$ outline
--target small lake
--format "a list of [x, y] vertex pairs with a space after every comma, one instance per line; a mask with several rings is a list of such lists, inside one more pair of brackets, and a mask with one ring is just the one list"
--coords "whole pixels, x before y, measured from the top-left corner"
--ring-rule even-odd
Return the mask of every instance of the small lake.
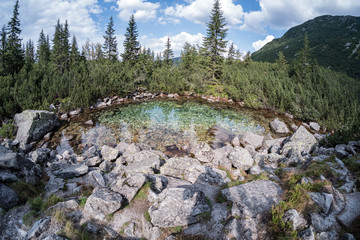
[[[188, 99], [168, 100], [157, 99], [138, 102], [130, 102], [99, 111], [85, 113], [78, 117], [72, 120], [58, 131], [53, 139], [53, 146], [57, 146], [58, 151], [67, 150], [79, 153], [83, 150], [93, 145], [101, 146], [105, 144], [112, 146], [116, 146], [120, 141], [142, 143], [146, 144], [157, 150], [164, 151], [170, 147], [179, 149], [183, 147], [188, 147], [201, 141], [206, 142], [216, 148], [224, 146], [226, 142], [230, 142], [234, 136], [243, 134], [245, 132], [250, 131], [262, 135], [268, 130], [269, 122], [274, 118], [266, 112], [252, 110], [229, 104], [219, 103], [210, 104], [201, 100]], [[89, 126], [83, 123], [90, 119], [93, 121], [95, 125]]]

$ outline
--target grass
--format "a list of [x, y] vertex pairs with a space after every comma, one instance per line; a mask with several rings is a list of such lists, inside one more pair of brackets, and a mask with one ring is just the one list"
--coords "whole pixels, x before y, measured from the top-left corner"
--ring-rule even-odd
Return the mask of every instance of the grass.
[[145, 183], [137, 193], [134, 198], [133, 200], [143, 200], [147, 199], [149, 191], [151, 184], [152, 183], [149, 182]]
[[112, 221], [114, 218], [114, 213], [111, 213], [106, 215], [106, 220], [108, 221]]
[[79, 206], [82, 208], [84, 208], [85, 204], [86, 204], [87, 198], [86, 196], [80, 196], [79, 199]]
[[145, 211], [144, 213], [144, 217], [150, 224], [151, 222], [151, 217], [148, 211]]
[[269, 180], [269, 179], [265, 173], [260, 173], [262, 174], [254, 175], [247, 175], [245, 179], [246, 180], [239, 180], [233, 181], [226, 183], [222, 186], [222, 189], [228, 188], [243, 184], [249, 182], [257, 180]]
[[218, 203], [223, 203], [227, 202], [227, 199], [222, 195], [221, 191], [219, 191], [215, 198], [215, 201]]
[[211, 219], [211, 211], [206, 211], [208, 212], [204, 212], [199, 214], [198, 215], [197, 217], [203, 220], [208, 221]]
[[10, 123], [4, 124], [4, 125], [0, 127], [0, 137], [3, 138], [14, 139], [16, 134], [16, 126], [15, 126], [13, 121], [12, 120], [8, 122]]
[[40, 219], [38, 212], [34, 210], [31, 210], [31, 211], [25, 214], [22, 219], [24, 224], [29, 227], [33, 225], [33, 223], [37, 221], [39, 219]]
[[43, 203], [42, 208], [42, 210], [45, 210], [54, 205], [60, 202], [63, 202], [64, 200], [63, 198], [59, 197], [56, 195], [52, 195]]
[[10, 183], [9, 186], [11, 188], [18, 194], [19, 198], [20, 204], [24, 204], [30, 200], [39, 196], [43, 191], [43, 184], [41, 183], [36, 186], [33, 185], [25, 182], [23, 181], [18, 181], [16, 182]]

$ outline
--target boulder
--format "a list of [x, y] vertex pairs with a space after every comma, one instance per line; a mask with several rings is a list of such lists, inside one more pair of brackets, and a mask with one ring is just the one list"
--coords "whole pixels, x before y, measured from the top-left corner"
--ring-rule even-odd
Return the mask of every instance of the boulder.
[[4, 184], [0, 183], [0, 208], [5, 209], [3, 210], [8, 210], [17, 205], [19, 200], [17, 193], [15, 191]]
[[31, 152], [30, 156], [33, 162], [37, 163], [41, 163], [44, 162], [49, 159], [50, 153], [50, 149], [46, 148], [39, 148]]
[[283, 219], [286, 222], [291, 222], [292, 228], [295, 230], [301, 229], [306, 225], [306, 221], [303, 217], [303, 216], [298, 213], [296, 209], [289, 209], [289, 210], [285, 212]]
[[309, 125], [311, 129], [318, 132], [320, 129], [320, 125], [318, 123], [314, 122], [310, 122]]
[[113, 161], [117, 159], [120, 154], [120, 151], [118, 149], [110, 147], [111, 146], [104, 145], [101, 150], [101, 154], [104, 160], [109, 161]]
[[239, 185], [229, 188], [224, 189], [220, 192], [226, 199], [233, 202], [233, 208], [236, 207], [235, 212], [241, 212], [242, 217], [255, 217], [259, 214], [263, 214], [270, 210], [273, 205], [277, 205], [281, 198], [283, 192], [280, 186], [272, 181], [266, 180], [257, 180], [251, 182]]
[[92, 157], [86, 160], [85, 163], [87, 166], [92, 167], [98, 166], [103, 162], [103, 158], [102, 160], [99, 156], [94, 156], [96, 157]]
[[16, 124], [18, 128], [16, 139], [20, 141], [21, 144], [27, 144], [33, 141], [39, 140], [47, 133], [51, 131], [58, 126], [59, 126], [59, 122], [57, 117], [54, 113], [46, 111], [26, 110], [19, 114], [16, 114], [14, 118]]
[[301, 231], [299, 235], [300, 235], [300, 239], [303, 240], [315, 240], [315, 230], [313, 226], [310, 226], [309, 228], [302, 231]]
[[270, 121], [270, 126], [271, 130], [277, 134], [286, 134], [290, 132], [285, 123], [281, 121], [277, 118], [275, 118], [271, 123]]
[[155, 226], [164, 228], [169, 227], [184, 226], [189, 225], [195, 223], [199, 221], [198, 215], [202, 213], [208, 212], [211, 210], [209, 205], [205, 202], [205, 196], [203, 192], [196, 190], [195, 186], [188, 185], [184, 186], [180, 186], [176, 188], [168, 188], [163, 191], [158, 197], [157, 201], [149, 208], [149, 212], [151, 219], [151, 223]]
[[86, 174], [88, 171], [88, 166], [84, 164], [80, 163], [82, 164], [61, 164], [57, 167], [59, 167], [57, 170], [53, 171], [53, 174], [58, 177], [65, 179], [67, 179], [80, 176]]
[[121, 159], [121, 163], [126, 165], [128, 166], [122, 166], [118, 163], [120, 159], [120, 157], [118, 161], [117, 159], [117, 167], [119, 166], [124, 169], [127, 174], [140, 173], [149, 174], [158, 173], [160, 169], [161, 159], [163, 158], [161, 153], [157, 151], [151, 150], [143, 150], [145, 151], [134, 152], [136, 153], [131, 153], [125, 152], [122, 157]]
[[322, 209], [325, 214], [328, 214], [329, 211], [333, 200], [333, 198], [332, 194], [324, 193], [310, 192], [309, 194], [312, 200], [318, 204]]
[[191, 153], [194, 154], [195, 158], [196, 158], [200, 161], [205, 163], [212, 162], [214, 158], [214, 153], [210, 146], [206, 143], [202, 142], [198, 144], [193, 148], [191, 149]]
[[144, 174], [140, 173], [134, 173], [136, 174], [130, 176], [126, 178], [118, 178], [110, 187], [112, 191], [120, 193], [127, 199], [129, 203], [130, 203], [140, 189], [146, 182], [146, 177]]
[[246, 171], [253, 166], [254, 161], [250, 154], [246, 149], [238, 147], [234, 147], [234, 149], [229, 153], [228, 157], [233, 166], [234, 166], [239, 169]]
[[314, 136], [305, 129], [305, 127], [301, 126], [296, 130], [296, 131], [287, 141], [283, 146], [281, 149], [281, 153], [286, 156], [290, 155], [294, 155], [295, 156], [300, 157], [305, 153], [309, 153], [313, 150], [317, 143], [317, 141]]
[[46, 218], [41, 219], [35, 222], [32, 227], [28, 232], [26, 238], [26, 239], [31, 240], [39, 239], [40, 235], [49, 229], [51, 223], [51, 219], [50, 217], [46, 217]]
[[108, 188], [95, 188], [92, 194], [87, 200], [84, 209], [84, 215], [88, 218], [103, 221], [107, 215], [113, 213], [121, 208], [123, 204], [123, 197], [118, 193], [112, 191]]
[[360, 216], [360, 192], [356, 192], [356, 193], [345, 194], [345, 200], [346, 204], [344, 209], [343, 210], [337, 217], [337, 218], [344, 226], [349, 227], [350, 227], [354, 220]]
[[8, 169], [13, 170], [17, 170], [20, 168], [19, 163], [19, 156], [17, 153], [11, 152], [7, 152], [5, 153], [0, 153], [0, 168]]
[[19, 180], [17, 176], [11, 173], [6, 172], [4, 171], [0, 171], [0, 182], [3, 183], [10, 182], [14, 182]]
[[236, 136], [231, 140], [231, 144], [234, 146], [236, 146], [240, 147], [240, 141], [238, 136]]
[[310, 214], [311, 218], [311, 222], [317, 232], [324, 232], [328, 231], [337, 226], [337, 222], [334, 216], [332, 215], [327, 216], [322, 214], [316, 213], [318, 212], [314, 212]]
[[64, 188], [65, 181], [61, 178], [58, 178], [53, 175], [51, 175], [49, 180], [44, 189], [48, 195], [50, 195]]
[[245, 147], [246, 145], [250, 145], [254, 146], [255, 149], [257, 149], [261, 147], [264, 139], [264, 137], [254, 133], [250, 132], [246, 132], [241, 136], [240, 141], [240, 143]]

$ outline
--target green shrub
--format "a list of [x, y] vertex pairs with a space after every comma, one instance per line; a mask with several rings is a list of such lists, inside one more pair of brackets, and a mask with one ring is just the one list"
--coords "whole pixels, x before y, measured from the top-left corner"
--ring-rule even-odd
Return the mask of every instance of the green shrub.
[[37, 211], [31, 210], [31, 211], [25, 214], [22, 219], [23, 219], [23, 223], [27, 226], [32, 226], [34, 222], [38, 220], [39, 219], [39, 215]]
[[3, 125], [0, 129], [0, 137], [3, 138], [13, 139], [15, 137], [16, 131], [16, 127], [13, 122], [14, 121], [9, 121], [8, 123]]
[[56, 195], [51, 195], [44, 203], [42, 207], [42, 210], [45, 210], [54, 205], [60, 202], [63, 202], [64, 200], [63, 198], [59, 197]]
[[148, 211], [145, 211], [144, 214], [144, 216], [147, 221], [151, 223], [151, 217]]

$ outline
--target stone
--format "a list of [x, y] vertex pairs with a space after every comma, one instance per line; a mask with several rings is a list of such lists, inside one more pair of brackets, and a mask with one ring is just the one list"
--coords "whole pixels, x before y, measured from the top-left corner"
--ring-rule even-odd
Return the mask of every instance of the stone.
[[240, 217], [256, 217], [257, 214], [264, 214], [271, 209], [272, 205], [277, 205], [281, 199], [281, 195], [283, 192], [280, 186], [272, 181], [266, 180], [258, 180], [239, 185], [221, 190], [221, 194], [228, 200], [233, 202], [233, 206], [241, 211], [243, 216]]
[[309, 125], [311, 129], [318, 132], [320, 129], [320, 125], [318, 123], [314, 122], [310, 122]]
[[286, 156], [291, 155], [289, 154], [296, 156], [296, 157], [300, 157], [305, 153], [311, 153], [312, 150], [316, 147], [317, 141], [314, 136], [310, 133], [302, 126], [300, 126], [296, 131], [287, 141], [283, 146], [281, 150], [281, 153]]
[[106, 145], [104, 145], [103, 147], [102, 145], [101, 154], [102, 156], [105, 161], [113, 161], [117, 159], [120, 154], [120, 151], [118, 149], [110, 147]]
[[50, 217], [46, 217], [46, 218], [41, 219], [35, 222], [32, 227], [27, 234], [26, 239], [31, 240], [39, 239], [40, 235], [49, 229], [51, 223], [51, 219]]
[[43, 239], [44, 240], [69, 240], [67, 238], [54, 234], [52, 235], [51, 235]]
[[353, 235], [349, 233], [345, 233], [344, 235], [343, 233], [340, 239], [343, 240], [356, 240], [356, 239]]
[[332, 194], [324, 193], [310, 192], [309, 194], [312, 200], [320, 206], [325, 214], [328, 214], [333, 200], [333, 198]]
[[0, 183], [0, 208], [5, 209], [3, 210], [8, 210], [17, 205], [19, 200], [17, 193], [15, 191], [4, 184]]
[[246, 171], [251, 167], [253, 166], [254, 161], [250, 154], [246, 149], [238, 147], [234, 147], [234, 149], [229, 153], [228, 157], [233, 166], [234, 166], [239, 169]]
[[318, 233], [316, 239], [319, 240], [325, 240], [334, 239], [338, 239], [338, 235], [336, 231], [332, 230], [331, 231]]
[[109, 173], [114, 167], [114, 163], [113, 163], [109, 161], [103, 161], [99, 166], [99, 168], [102, 172], [107, 173]]
[[105, 181], [101, 173], [99, 172], [101, 171], [92, 171], [89, 173], [89, 177], [90, 175], [100, 187], [105, 187]]
[[110, 187], [112, 191], [120, 193], [126, 198], [129, 203], [132, 201], [136, 194], [144, 184], [145, 184], [147, 180], [145, 175], [141, 173], [135, 173], [135, 174], [126, 178], [118, 178]]
[[74, 177], [78, 177], [87, 173], [88, 171], [88, 166], [82, 163], [78, 164], [61, 164], [58, 170], [53, 171], [53, 174], [58, 177], [65, 179], [73, 178]]
[[282, 143], [286, 138], [278, 138], [276, 139], [264, 140], [264, 144], [263, 145], [264, 147], [269, 149], [273, 147], [274, 146], [278, 147], [277, 148], [274, 152], [270, 152], [273, 153], [277, 152], [277, 149], [279, 149]]
[[157, 201], [149, 208], [149, 212], [151, 219], [151, 223], [155, 226], [163, 228], [169, 227], [184, 226], [189, 225], [195, 223], [199, 221], [198, 215], [207, 212], [211, 210], [209, 205], [205, 202], [205, 196], [203, 192], [197, 190], [192, 186], [186, 185], [188, 186], [180, 186], [176, 188], [166, 188], [163, 192], [159, 194]]
[[231, 141], [232, 146], [236, 146], [240, 147], [240, 141], [238, 136], [235, 136]]
[[120, 142], [120, 144], [119, 142], [115, 148], [119, 150], [121, 154], [125, 152], [127, 148], [130, 144], [129, 144], [125, 142]]
[[345, 208], [340, 213], [337, 217], [337, 218], [344, 226], [349, 227], [350, 227], [354, 220], [360, 216], [360, 192], [354, 192], [356, 193], [345, 194]]
[[51, 150], [47, 148], [38, 148], [30, 154], [30, 156], [33, 162], [38, 163], [42, 163], [48, 160], [50, 156], [50, 152]]
[[[277, 168], [279, 163], [284, 157], [281, 155], [274, 153], [269, 153], [271, 154], [260, 155], [255, 158], [259, 158], [258, 165], [259, 163], [259, 166], [267, 168], [271, 168], [275, 169]], [[256, 161], [258, 160], [256, 159], [255, 159]]]
[[77, 203], [74, 199], [66, 201], [57, 203], [49, 208], [49, 210], [56, 210], [69, 212], [76, 211], [80, 207], [78, 203]]
[[292, 226], [293, 229], [296, 230], [302, 229], [306, 224], [306, 220], [303, 217], [303, 216], [298, 213], [296, 209], [290, 209], [285, 212], [283, 219], [286, 222], [291, 222]]
[[355, 182], [353, 181], [349, 181], [347, 182], [340, 187], [339, 190], [340, 190], [346, 193], [349, 193], [353, 191], [355, 184]]
[[121, 208], [123, 204], [123, 197], [118, 193], [114, 192], [107, 188], [95, 188], [92, 194], [87, 200], [85, 205], [84, 208], [84, 215], [89, 218], [102, 221], [105, 220], [106, 216], [113, 213]]
[[100, 165], [103, 161], [104, 160], [99, 157], [100, 156], [95, 156], [95, 157], [90, 158], [85, 161], [85, 164], [90, 167], [95, 167]]
[[33, 141], [39, 140], [47, 133], [51, 131], [58, 126], [59, 126], [59, 122], [57, 117], [55, 113], [44, 111], [31, 110], [27, 110], [15, 115], [14, 119], [16, 124], [18, 128], [16, 139], [20, 141], [21, 144], [27, 144]]
[[14, 182], [19, 180], [17, 176], [11, 173], [6, 172], [2, 171], [0, 171], [0, 181], [1, 183]]
[[92, 146], [89, 148], [84, 152], [83, 152], [82, 156], [87, 157], [85, 158], [90, 158], [98, 156], [98, 152], [96, 147], [94, 146]]
[[294, 131], [296, 131], [298, 128], [299, 127], [295, 124], [293, 124], [289, 127]]
[[214, 158], [214, 153], [210, 146], [206, 143], [202, 142], [198, 144], [193, 148], [191, 149], [191, 153], [194, 154], [195, 158], [202, 162], [206, 163], [211, 162]]
[[335, 218], [333, 215], [325, 216], [322, 215], [316, 212], [314, 212], [310, 214], [311, 218], [311, 222], [317, 232], [324, 232], [328, 231], [334, 227], [335, 227], [337, 223]]
[[51, 175], [49, 180], [44, 189], [48, 195], [50, 195], [64, 188], [65, 181], [63, 180], [65, 179], [55, 177], [54, 175]]
[[299, 236], [300, 234], [300, 239], [303, 240], [313, 240], [317, 239], [315, 237], [315, 231], [313, 226], [310, 226], [309, 228], [301, 232], [300, 232]]
[[257, 175], [262, 173], [264, 171], [262, 170], [261, 169], [259, 165], [256, 165], [254, 166], [249, 169], [249, 173], [253, 175]]
[[18, 154], [13, 152], [8, 152], [6, 153], [0, 153], [0, 168], [15, 170], [19, 170], [20, 166], [19, 165], [19, 158], [20, 158]]
[[277, 118], [275, 118], [271, 123], [270, 121], [270, 126], [271, 130], [277, 134], [286, 134], [290, 132], [285, 123], [281, 121]]
[[68, 113], [65, 113], [61, 115], [60, 118], [62, 120], [67, 120], [69, 117]]
[[228, 154], [234, 149], [229, 145], [227, 145], [225, 146], [214, 150], [214, 158], [212, 162], [215, 166], [220, 166], [228, 170], [231, 170], [232, 166], [230, 160], [227, 158]]
[[134, 154], [135, 153], [140, 152], [140, 147], [138, 147], [135, 143], [131, 143], [133, 144], [128, 145], [125, 150], [125, 152]]
[[121, 164], [124, 164], [128, 166], [123, 166], [119, 164], [118, 163], [119, 160], [117, 160], [117, 166], [116, 168], [120, 167], [125, 170], [127, 174], [139, 173], [150, 174], [158, 173], [160, 171], [161, 159], [162, 159], [161, 155], [158, 151], [150, 150], [146, 150], [138, 152], [131, 154], [127, 152], [124, 153], [121, 160]]
[[83, 124], [87, 125], [91, 125], [90, 126], [94, 125], [94, 123], [91, 119], [87, 121]]
[[254, 133], [250, 132], [245, 132], [241, 137], [240, 139], [240, 143], [245, 147], [246, 145], [250, 145], [254, 146], [255, 149], [259, 149], [262, 145], [263, 143], [264, 137]]

